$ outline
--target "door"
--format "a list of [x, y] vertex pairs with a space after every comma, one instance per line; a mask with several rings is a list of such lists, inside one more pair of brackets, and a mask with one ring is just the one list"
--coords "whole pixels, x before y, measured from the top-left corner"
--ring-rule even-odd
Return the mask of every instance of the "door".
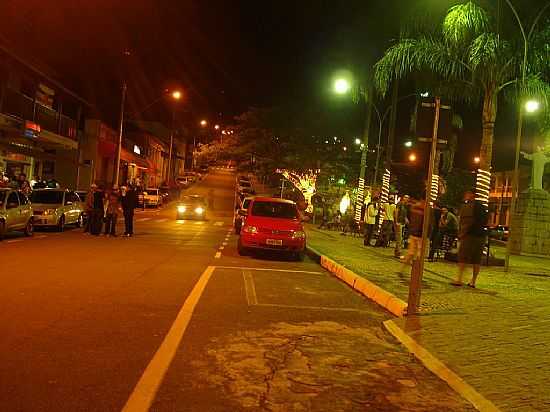
[[76, 201], [76, 197], [73, 192], [65, 192], [64, 201], [64, 207], [66, 219], [66, 223], [75, 223], [78, 218], [78, 205]]
[[20, 214], [23, 226], [24, 225], [26, 225], [28, 221], [32, 218], [32, 207], [28, 198], [25, 194], [21, 193], [18, 193], [20, 205]]
[[6, 226], [6, 231], [17, 229], [21, 227], [22, 223], [22, 217], [21, 217], [19, 200], [17, 192], [13, 191], [8, 195], [6, 205], [7, 217]]

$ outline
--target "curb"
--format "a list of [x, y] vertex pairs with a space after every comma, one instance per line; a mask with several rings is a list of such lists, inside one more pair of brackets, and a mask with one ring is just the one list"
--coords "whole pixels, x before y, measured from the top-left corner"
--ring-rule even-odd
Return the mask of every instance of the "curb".
[[382, 323], [386, 330], [390, 333], [418, 359], [422, 362], [423, 365], [440, 379], [446, 382], [451, 388], [474, 406], [479, 412], [500, 412], [500, 409], [478, 392], [444, 364], [423, 347], [398, 326], [397, 326], [393, 320], [388, 320]]
[[381, 288], [363, 277], [356, 274], [342, 265], [322, 254], [310, 246], [307, 246], [307, 250], [322, 267], [326, 269], [353, 289], [360, 293], [384, 308], [396, 316], [401, 317], [406, 313], [407, 305], [406, 303], [391, 293]]

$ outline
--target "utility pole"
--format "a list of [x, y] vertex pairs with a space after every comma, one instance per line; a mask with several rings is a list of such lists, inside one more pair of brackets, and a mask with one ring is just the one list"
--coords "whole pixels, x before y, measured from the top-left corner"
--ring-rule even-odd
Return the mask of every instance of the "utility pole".
[[407, 315], [413, 315], [418, 313], [418, 309], [420, 305], [421, 289], [421, 283], [423, 274], [425, 255], [426, 257], [426, 246], [428, 239], [428, 232], [431, 216], [430, 198], [431, 186], [435, 164], [436, 153], [438, 141], [438, 133], [441, 104], [440, 97], [435, 96], [435, 104], [431, 103], [423, 103], [423, 105], [428, 105], [435, 108], [435, 112], [431, 145], [427, 183], [424, 210], [422, 233], [422, 237], [420, 249], [420, 256], [418, 260], [415, 259], [412, 264], [411, 277], [409, 288], [408, 304], [407, 309]]
[[119, 181], [120, 161], [121, 153], [121, 149], [123, 134], [124, 113], [127, 88], [127, 84], [125, 79], [123, 82], [121, 96], [121, 101], [119, 123], [119, 132], [117, 148], [117, 152], [115, 166], [115, 173], [113, 183], [118, 185]]
[[360, 171], [357, 196], [356, 200], [355, 217], [355, 221], [358, 222], [361, 220], [361, 212], [365, 197], [365, 182], [367, 159], [369, 148], [369, 134], [372, 116], [372, 108], [369, 100], [372, 96], [372, 86], [370, 86], [364, 97], [365, 97], [366, 111], [367, 111], [366, 116], [365, 124], [363, 132], [363, 148], [361, 156]]
[[399, 86], [399, 80], [396, 78], [394, 78], [393, 88], [392, 93], [391, 110], [389, 122], [388, 140], [387, 144], [386, 161], [386, 168], [390, 169], [392, 158], [394, 141], [395, 137], [395, 132], [397, 116], [397, 109]]
[[175, 108], [174, 106], [172, 113], [172, 124], [170, 138], [169, 157], [168, 161], [167, 182], [169, 185], [172, 180], [172, 163], [173, 141], [174, 137], [175, 121]]

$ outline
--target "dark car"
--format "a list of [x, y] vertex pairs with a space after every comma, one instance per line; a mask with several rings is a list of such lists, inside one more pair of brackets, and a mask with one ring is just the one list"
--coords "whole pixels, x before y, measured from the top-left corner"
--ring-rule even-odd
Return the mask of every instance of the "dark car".
[[494, 239], [503, 240], [505, 241], [508, 240], [509, 234], [509, 227], [504, 225], [495, 225], [497, 226], [490, 227], [489, 230], [489, 236]]
[[245, 197], [242, 201], [238, 202], [241, 203], [235, 213], [234, 220], [234, 229], [236, 234], [240, 234], [241, 229], [243, 224], [246, 219], [247, 214], [247, 210], [250, 204], [254, 197]]
[[193, 219], [206, 220], [207, 202], [204, 197], [197, 195], [187, 195], [189, 196], [184, 196], [177, 202], [176, 209], [176, 220]]

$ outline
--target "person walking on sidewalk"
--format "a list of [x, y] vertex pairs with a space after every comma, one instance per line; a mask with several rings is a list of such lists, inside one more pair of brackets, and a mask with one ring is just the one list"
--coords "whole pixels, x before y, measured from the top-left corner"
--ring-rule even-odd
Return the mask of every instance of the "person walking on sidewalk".
[[375, 197], [368, 205], [365, 213], [364, 220], [365, 224], [364, 239], [364, 246], [371, 246], [371, 240], [376, 224], [376, 220], [378, 213], [378, 202]]
[[132, 186], [127, 187], [123, 186], [121, 189], [121, 197], [120, 199], [124, 217], [125, 227], [124, 236], [130, 237], [133, 236], [133, 228], [134, 210], [137, 205], [137, 194]]
[[459, 229], [458, 236], [460, 242], [458, 256], [459, 265], [458, 269], [457, 278], [450, 283], [455, 286], [462, 286], [463, 282], [463, 277], [466, 264], [472, 264], [472, 277], [467, 286], [475, 288], [480, 269], [481, 260], [487, 236], [486, 231], [486, 227], [488, 215], [486, 208], [481, 202], [475, 200], [475, 194], [471, 191], [467, 191], [464, 195], [464, 204], [461, 208], [459, 214]]
[[106, 202], [105, 207], [105, 229], [104, 233], [106, 236], [109, 235], [116, 238], [116, 226], [118, 215], [120, 212], [121, 207], [120, 204], [120, 197], [118, 187], [117, 185], [114, 185], [112, 189], [107, 193], [105, 198]]
[[409, 222], [408, 220], [409, 208], [409, 195], [404, 195], [400, 200], [396, 206], [394, 211], [395, 235], [395, 242], [394, 255], [396, 258], [400, 258], [402, 254], [403, 240], [403, 231], [405, 227]]
[[409, 218], [409, 234], [408, 247], [406, 255], [401, 257], [402, 261], [401, 273], [404, 273], [407, 266], [411, 265], [414, 260], [418, 260], [420, 258], [422, 243], [423, 223], [426, 204], [425, 198], [421, 200], [414, 201], [410, 210], [408, 220]]

